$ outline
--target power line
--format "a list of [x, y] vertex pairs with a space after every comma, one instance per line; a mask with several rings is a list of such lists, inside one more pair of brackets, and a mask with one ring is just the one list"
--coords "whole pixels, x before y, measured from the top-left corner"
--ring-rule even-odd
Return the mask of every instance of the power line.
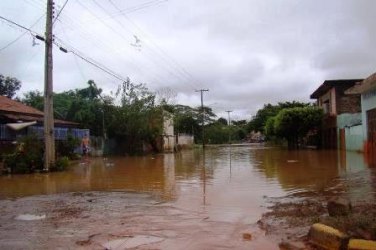
[[[4, 50], [16, 42], [20, 39], [26, 34], [29, 32], [27, 31], [26, 31], [23, 33], [14, 40], [10, 42], [6, 45], [1, 48], [0, 47], [0, 52]], [[45, 15], [43, 15], [35, 21], [29, 28], [30, 29], [36, 25]]]
[[[148, 39], [154, 46], [154, 47], [158, 49], [160, 54], [150, 48], [152, 52], [153, 52], [158, 56], [159, 56], [175, 70], [180, 73], [180, 74], [186, 78], [188, 77], [187, 83], [191, 85], [194, 89], [198, 87], [188, 79], [192, 79], [197, 82], [191, 74], [186, 70], [175, 60], [170, 56], [159, 46], [149, 37], [147, 35], [143, 30], [124, 13], [121, 13], [121, 15], [146, 37], [148, 37]], [[115, 5], [113, 1], [109, 0], [108, 0], [113, 6], [113, 7], [119, 11], [120, 11], [120, 8], [116, 5]], [[167, 57], [170, 61], [166, 59]], [[163, 58], [163, 56], [166, 57], [166, 58]]]
[[[83, 60], [101, 70], [119, 80], [123, 81], [127, 80], [125, 78], [114, 72], [108, 68], [92, 59], [86, 56], [81, 52], [78, 51], [78, 50], [71, 46], [70, 47], [69, 51], [61, 46], [56, 40], [59, 40], [61, 44], [62, 43], [63, 43], [59, 38], [55, 37], [55, 40], [52, 42], [57, 46], [58, 46], [61, 51], [66, 52], [64, 53], [70, 52]], [[0, 15], [0, 19], [4, 20], [18, 27], [28, 31], [39, 40], [45, 40], [45, 38], [36, 32], [31, 30], [31, 29], [17, 23], [1, 16]]]
[[0, 16], [0, 20], [1, 19], [8, 22], [8, 23], [12, 23], [11, 24], [16, 26], [20, 28], [28, 31], [32, 34], [36, 34], [38, 33], [31, 30], [31, 29], [19, 24], [12, 21], [4, 17]]
[[60, 15], [62, 11], [65, 7], [68, 2], [68, 0], [65, 1], [65, 2], [59, 11], [56, 17], [55, 18], [55, 19], [52, 24], [54, 25], [54, 24]]
[[[189, 81], [180, 75], [180, 76], [173, 71], [176, 70], [172, 68], [170, 62], [168, 62], [165, 58], [164, 60], [168, 63], [166, 64], [162, 64], [155, 61], [155, 57], [150, 54], [149, 59], [151, 62], [155, 64], [155, 66], [159, 67], [164, 70], [165, 70], [171, 75], [175, 77], [184, 81], [185, 82], [186, 80], [189, 84]], [[96, 15], [85, 6], [81, 3], [78, 3], [83, 7], [99, 20], [99, 21], [103, 23], [109, 28], [122, 38], [126, 40], [128, 43], [128, 40], [118, 32], [112, 28], [112, 27], [105, 23]], [[94, 0], [93, 3], [109, 16], [111, 16], [107, 10], [101, 5], [96, 1]], [[121, 22], [116, 19], [115, 20], [125, 31], [133, 33], [133, 32], [124, 26]], [[169, 65], [172, 69], [173, 70], [171, 70], [165, 66]], [[151, 50], [156, 55], [160, 57], [160, 55]]]

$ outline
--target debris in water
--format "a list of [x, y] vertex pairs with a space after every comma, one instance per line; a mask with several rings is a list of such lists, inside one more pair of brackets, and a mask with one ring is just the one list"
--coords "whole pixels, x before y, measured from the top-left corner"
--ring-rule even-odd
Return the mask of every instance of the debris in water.
[[252, 234], [250, 233], [243, 233], [243, 240], [248, 240], [248, 241], [252, 240]]
[[299, 161], [297, 160], [287, 160], [288, 163], [297, 163]]
[[39, 215], [25, 214], [21, 214], [14, 218], [17, 220], [23, 220], [28, 221], [37, 220], [41, 220], [46, 218], [46, 215]]

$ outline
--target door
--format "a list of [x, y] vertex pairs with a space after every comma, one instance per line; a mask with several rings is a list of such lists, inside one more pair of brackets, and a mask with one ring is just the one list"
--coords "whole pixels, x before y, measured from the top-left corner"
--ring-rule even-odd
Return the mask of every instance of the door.
[[367, 135], [369, 151], [369, 161], [371, 166], [376, 166], [376, 107], [375, 109], [369, 110], [367, 112]]

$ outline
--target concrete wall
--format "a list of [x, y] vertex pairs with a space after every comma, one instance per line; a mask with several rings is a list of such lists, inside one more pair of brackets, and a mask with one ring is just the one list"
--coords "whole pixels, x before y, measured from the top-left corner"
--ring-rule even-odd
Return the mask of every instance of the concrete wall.
[[184, 147], [184, 146], [188, 146], [189, 147], [193, 145], [194, 143], [194, 137], [193, 135], [185, 134], [179, 134], [177, 140], [178, 144]]
[[337, 125], [338, 129], [337, 131], [338, 144], [336, 145], [340, 145], [340, 137], [339, 133], [340, 129], [345, 129], [345, 138], [346, 150], [351, 151], [363, 151], [363, 131], [361, 113], [357, 113], [353, 114], [349, 113], [345, 113], [337, 116]]
[[358, 126], [349, 127], [345, 129], [346, 143], [346, 150], [351, 151], [363, 151], [363, 129], [362, 125], [358, 125]]
[[174, 130], [173, 119], [171, 114], [167, 112], [164, 112], [163, 121], [163, 150], [166, 152], [173, 152], [175, 145], [175, 144], [176, 138], [175, 140]]

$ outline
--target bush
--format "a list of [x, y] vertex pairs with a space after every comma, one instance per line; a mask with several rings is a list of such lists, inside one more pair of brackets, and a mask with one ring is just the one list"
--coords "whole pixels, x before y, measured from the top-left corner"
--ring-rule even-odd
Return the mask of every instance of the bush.
[[66, 156], [67, 157], [70, 159], [74, 159], [75, 158], [75, 154], [74, 152], [75, 148], [79, 145], [80, 142], [78, 138], [74, 138], [71, 134], [68, 134], [67, 139], [62, 141], [57, 141], [56, 144], [56, 150], [59, 156], [64, 157]]
[[61, 157], [57, 159], [54, 165], [54, 166], [51, 167], [51, 171], [62, 171], [66, 169], [69, 165], [69, 158], [65, 156], [63, 157]]
[[37, 169], [43, 169], [43, 147], [42, 142], [37, 139], [36, 136], [27, 136], [22, 138], [17, 142], [17, 146], [15, 152], [10, 154], [4, 155], [4, 167], [10, 169], [12, 173], [28, 173], [32, 172]]

